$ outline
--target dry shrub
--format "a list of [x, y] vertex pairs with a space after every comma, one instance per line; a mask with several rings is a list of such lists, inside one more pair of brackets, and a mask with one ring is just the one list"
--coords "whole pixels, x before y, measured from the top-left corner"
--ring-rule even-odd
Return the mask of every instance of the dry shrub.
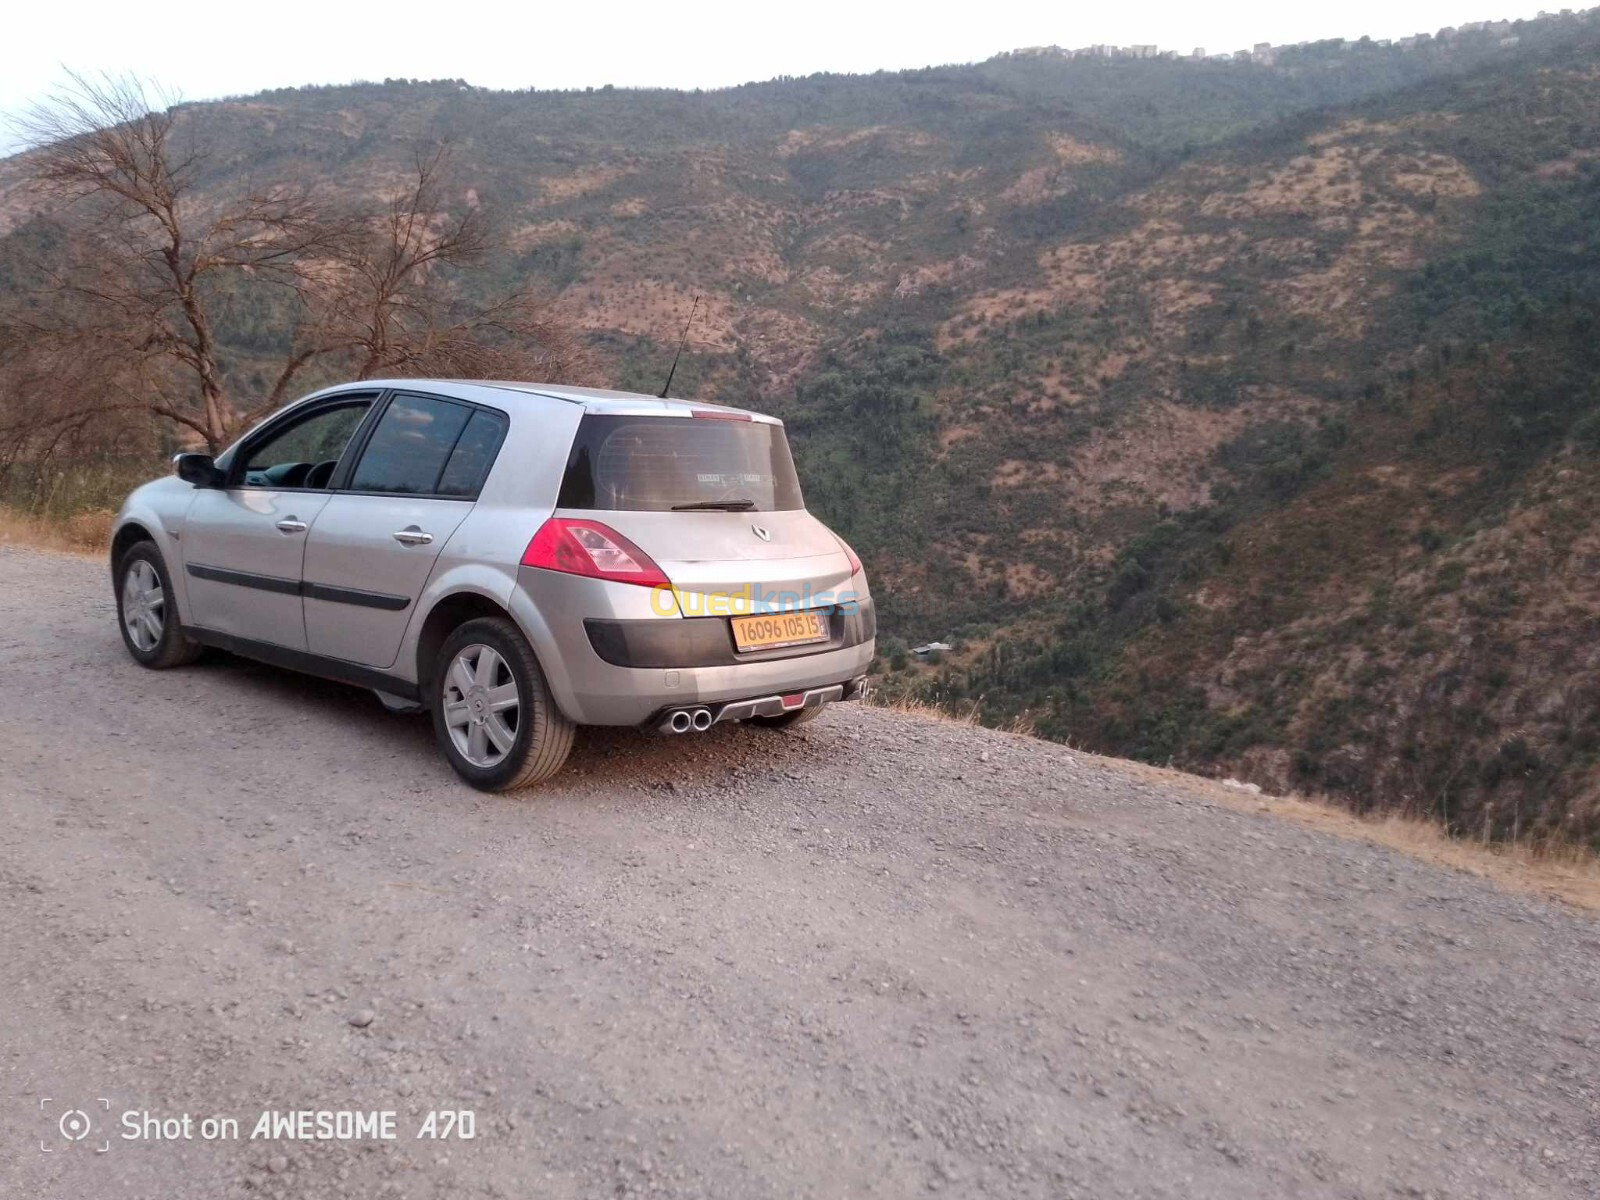
[[[99, 529], [73, 529], [74, 522], [54, 520], [0, 506], [0, 546], [19, 546], [49, 551], [88, 555], [101, 553], [109, 539], [109, 527], [113, 513], [101, 515], [102, 525]], [[105, 533], [104, 541], [99, 539], [102, 529]]]

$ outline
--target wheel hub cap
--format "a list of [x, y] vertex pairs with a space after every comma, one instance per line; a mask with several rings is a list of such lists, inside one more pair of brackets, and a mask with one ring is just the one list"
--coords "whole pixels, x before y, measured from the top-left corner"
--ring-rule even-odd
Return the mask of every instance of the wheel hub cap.
[[150, 653], [160, 644], [164, 632], [165, 612], [164, 594], [159, 576], [149, 562], [141, 559], [134, 562], [125, 574], [121, 597], [121, 616], [130, 641], [139, 652]]
[[512, 751], [520, 725], [520, 697], [514, 675], [504, 658], [494, 648], [481, 644], [466, 647], [453, 658], [446, 673], [441, 698], [445, 726], [455, 751], [472, 766], [486, 768], [497, 766]]

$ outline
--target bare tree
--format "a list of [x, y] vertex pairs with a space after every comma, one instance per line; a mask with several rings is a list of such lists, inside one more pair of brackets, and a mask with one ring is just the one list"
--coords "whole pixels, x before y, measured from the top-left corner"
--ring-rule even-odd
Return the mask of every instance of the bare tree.
[[362, 379], [384, 374], [445, 375], [464, 378], [560, 378], [584, 371], [580, 344], [550, 314], [547, 304], [531, 292], [516, 291], [487, 303], [469, 302], [454, 285], [464, 270], [481, 266], [496, 247], [479, 208], [471, 206], [451, 215], [446, 194], [449, 157], [446, 147], [418, 154], [406, 187], [393, 196], [383, 214], [356, 223], [341, 244], [338, 256], [303, 293], [313, 314], [296, 355], [338, 354], [349, 362], [349, 374]]
[[[154, 98], [138, 80], [73, 77], [71, 86], [25, 119], [31, 182], [59, 236], [32, 267], [33, 286], [0, 307], [0, 450], [51, 442], [56, 428], [83, 432], [99, 417], [136, 412], [154, 417], [217, 450], [239, 430], [284, 401], [307, 369], [364, 379], [385, 373], [569, 377], [585, 369], [578, 342], [559, 327], [536, 297], [520, 292], [485, 303], [472, 300], [461, 287], [463, 272], [484, 263], [491, 241], [475, 206], [453, 216], [446, 193], [448, 157], [443, 149], [417, 155], [408, 183], [373, 210], [339, 208], [291, 182], [238, 190], [199, 187], [206, 154], [196, 145], [197, 131], [165, 97]], [[228, 306], [240, 296], [267, 293], [281, 319], [281, 357], [256, 395], [248, 394], [228, 372]], [[20, 379], [48, 380], [58, 371], [61, 382], [41, 405], [17, 389]]]
[[[42, 266], [47, 283], [43, 299], [6, 320], [7, 343], [19, 341], [54, 358], [124, 356], [130, 369], [117, 382], [139, 388], [149, 412], [192, 430], [214, 449], [226, 439], [237, 416], [226, 394], [213, 307], [229, 276], [248, 275], [292, 288], [298, 284], [304, 260], [335, 252], [344, 230], [321, 220], [303, 193], [286, 188], [266, 189], [218, 206], [202, 206], [195, 194], [201, 152], [178, 144], [175, 109], [156, 107], [139, 81], [74, 77], [73, 86], [26, 117], [23, 130], [34, 148], [27, 161], [38, 194], [52, 205], [65, 232], [66, 255]], [[137, 398], [107, 394], [101, 404], [121, 408]]]

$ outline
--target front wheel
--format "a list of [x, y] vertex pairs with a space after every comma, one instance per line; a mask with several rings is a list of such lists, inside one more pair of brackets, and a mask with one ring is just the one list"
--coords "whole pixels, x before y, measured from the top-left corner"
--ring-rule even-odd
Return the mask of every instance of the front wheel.
[[505, 618], [485, 617], [462, 623], [445, 641], [436, 660], [429, 700], [437, 739], [449, 763], [466, 782], [484, 791], [507, 791], [548, 779], [560, 769], [572, 748], [575, 726], [554, 705], [535, 655], [515, 624]]
[[117, 565], [117, 594], [119, 625], [126, 648], [134, 659], [149, 669], [167, 669], [194, 661], [204, 649], [183, 634], [169, 576], [159, 550], [153, 542], [141, 541], [129, 548]]

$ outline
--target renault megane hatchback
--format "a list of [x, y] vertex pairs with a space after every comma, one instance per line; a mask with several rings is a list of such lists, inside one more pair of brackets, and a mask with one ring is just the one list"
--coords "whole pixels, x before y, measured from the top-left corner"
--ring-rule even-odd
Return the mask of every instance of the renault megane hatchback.
[[782, 730], [813, 718], [827, 702], [859, 697], [874, 647], [875, 613], [860, 562], [848, 546], [806, 511], [781, 422], [759, 413], [642, 395], [521, 383], [398, 380], [364, 382], [318, 391], [273, 415], [220, 455], [179, 454], [175, 473], [131, 493], [116, 521], [110, 556], [122, 634], [131, 656], [149, 668], [190, 663], [207, 645], [371, 689], [392, 709], [430, 711], [439, 745], [457, 773], [476, 787], [501, 791], [547, 778], [562, 766], [578, 724], [623, 725], [689, 734], [731, 720]]

